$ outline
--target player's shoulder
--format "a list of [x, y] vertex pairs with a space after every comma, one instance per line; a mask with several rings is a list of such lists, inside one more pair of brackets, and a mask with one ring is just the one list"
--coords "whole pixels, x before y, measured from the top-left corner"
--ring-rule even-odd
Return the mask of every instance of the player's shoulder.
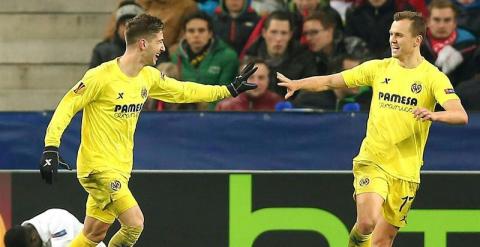
[[54, 216], [57, 217], [69, 217], [73, 216], [70, 212], [64, 209], [56, 208], [51, 208], [53, 209], [49, 209], [42, 213], [42, 215], [48, 216], [53, 218]]
[[430, 61], [424, 60], [421, 67], [423, 71], [429, 78], [433, 78], [436, 80], [440, 79], [445, 80], [445, 79], [448, 80], [448, 77], [434, 65], [429, 62]]
[[116, 67], [116, 60], [114, 59], [115, 60], [108, 61], [101, 64], [96, 67], [89, 69], [85, 74], [85, 75], [90, 77], [93, 76], [101, 76], [110, 73], [114, 68], [115, 65]]
[[367, 61], [363, 63], [364, 65], [373, 66], [381, 66], [385, 67], [389, 65], [391, 63], [391, 59], [387, 58], [383, 58], [385, 59], [372, 59]]

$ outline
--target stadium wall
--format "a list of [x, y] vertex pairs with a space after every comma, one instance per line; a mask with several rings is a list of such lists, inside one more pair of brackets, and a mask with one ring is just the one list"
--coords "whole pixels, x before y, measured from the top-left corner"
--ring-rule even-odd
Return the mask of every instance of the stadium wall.
[[[144, 112], [140, 118], [135, 135], [135, 152], [134, 169], [143, 170], [185, 170], [351, 170], [352, 159], [357, 153], [365, 133], [367, 114], [278, 112], [270, 113], [198, 112]], [[470, 121], [467, 126], [449, 126], [436, 123], [432, 125], [424, 159], [425, 163], [423, 170], [480, 170], [480, 113], [469, 113]], [[17, 112], [0, 114], [0, 169], [37, 169], [39, 159], [44, 145], [43, 140], [47, 125], [52, 116], [51, 112]], [[61, 153], [65, 160], [74, 166], [80, 138], [81, 115], [76, 115], [62, 138]]]
[[[175, 173], [134, 173], [130, 182], [130, 187], [143, 210], [145, 217], [145, 230], [137, 246], [155, 247], [160, 246], [178, 247], [193, 246], [224, 247], [263, 247], [282, 246], [309, 247], [313, 246], [336, 247], [343, 247], [347, 245], [348, 232], [355, 219], [354, 203], [352, 199], [352, 175], [348, 172], [286, 173]], [[429, 172], [422, 175], [422, 185], [407, 220], [409, 225], [398, 236], [396, 246], [429, 247], [455, 247], [476, 246], [480, 240], [480, 197], [474, 188], [480, 179], [480, 173], [460, 174], [442, 174]], [[59, 174], [59, 179], [55, 185], [47, 186], [41, 181], [38, 173], [24, 172], [0, 173], [11, 178], [11, 193], [12, 223], [17, 224], [49, 208], [63, 208], [69, 210], [81, 220], [84, 216], [86, 194], [81, 188], [72, 172]], [[109, 240], [117, 225], [107, 234]]]

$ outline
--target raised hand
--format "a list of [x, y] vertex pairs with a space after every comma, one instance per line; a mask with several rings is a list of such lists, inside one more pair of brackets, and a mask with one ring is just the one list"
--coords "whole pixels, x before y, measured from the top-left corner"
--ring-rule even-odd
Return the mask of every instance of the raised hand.
[[227, 88], [232, 96], [235, 97], [239, 95], [240, 93], [257, 88], [257, 85], [252, 83], [248, 83], [247, 81], [250, 76], [257, 70], [257, 67], [254, 67], [254, 63], [250, 63], [239, 73], [241, 74], [236, 77], [235, 77], [234, 81], [228, 85], [227, 84]]

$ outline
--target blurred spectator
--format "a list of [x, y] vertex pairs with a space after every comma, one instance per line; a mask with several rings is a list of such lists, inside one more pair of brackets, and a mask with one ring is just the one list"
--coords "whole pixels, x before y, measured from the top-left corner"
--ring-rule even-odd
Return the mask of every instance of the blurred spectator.
[[[315, 61], [320, 75], [336, 73], [342, 71], [351, 64], [355, 62], [360, 62], [367, 58], [368, 54], [368, 50], [365, 42], [358, 38], [353, 36], [344, 38], [343, 33], [336, 29], [336, 23], [335, 19], [331, 14], [320, 11], [316, 11], [306, 18], [303, 27], [303, 31], [306, 38], [308, 47], [315, 57]], [[338, 96], [335, 91], [330, 91], [314, 92], [300, 91], [294, 102], [295, 107], [300, 108], [311, 108], [329, 110], [334, 110], [337, 106], [337, 98], [341, 99], [346, 96], [342, 94], [340, 89]], [[352, 57], [351, 53], [355, 53], [355, 60], [344, 60], [345, 56]], [[345, 89], [346, 92], [351, 89]]]
[[258, 22], [260, 18], [254, 10], [249, 6], [250, 0], [221, 0], [220, 5], [216, 9], [214, 15], [214, 26], [215, 34], [229, 44], [239, 55], [246, 43], [248, 38]]
[[260, 16], [264, 17], [275, 11], [283, 11], [287, 9], [285, 0], [252, 0], [251, 6]]
[[347, 9], [345, 29], [346, 35], [359, 37], [367, 43], [369, 49], [372, 53], [374, 58], [384, 58], [390, 56], [389, 33], [390, 28], [393, 21], [393, 16], [395, 12], [402, 11], [407, 9], [412, 10], [412, 7], [406, 3], [396, 6], [395, 1], [393, 0], [370, 0], [359, 6], [353, 7], [348, 10]]
[[280, 72], [290, 78], [294, 79], [298, 79], [311, 76], [318, 74], [312, 54], [305, 49], [301, 47], [297, 41], [292, 39], [293, 31], [293, 23], [289, 12], [277, 11], [272, 13], [266, 18], [261, 35], [250, 47], [246, 47], [246, 57], [257, 57], [263, 59], [271, 70], [270, 77], [270, 82], [269, 89], [282, 96], [286, 94], [286, 88], [277, 86], [276, 81], [276, 72]]
[[198, 11], [197, 4], [194, 0], [137, 0], [139, 4], [143, 6], [148, 14], [155, 16], [161, 19], [164, 23], [164, 28], [163, 32], [164, 36], [164, 43], [167, 50], [170, 54], [175, 51], [182, 36], [181, 32], [182, 18], [185, 16]]
[[[143, 8], [132, 0], [121, 1], [117, 10], [115, 11], [114, 18], [112, 21], [114, 28], [110, 28], [107, 32], [106, 38], [101, 42], [97, 44], [93, 50], [93, 52], [90, 63], [89, 68], [92, 68], [123, 55], [126, 47], [125, 38], [125, 26], [127, 21], [135, 16], [144, 12]], [[159, 59], [159, 61], [164, 61], [168, 60], [168, 54], [163, 54]]]
[[477, 74], [477, 76], [470, 80], [463, 82], [455, 88], [455, 90], [457, 94], [460, 98], [465, 109], [469, 111], [480, 111], [480, 74]]
[[463, 81], [471, 79], [475, 75], [477, 64], [475, 64], [475, 59], [474, 55], [477, 48], [477, 41], [475, 36], [471, 33], [464, 29], [457, 27], [456, 18], [458, 14], [457, 8], [450, 0], [433, 0], [429, 5], [430, 15], [428, 19], [428, 26], [426, 38], [422, 44], [422, 54], [427, 60], [441, 69], [449, 78], [454, 87]]
[[[204, 84], [216, 85], [220, 83], [226, 84], [234, 79], [239, 66], [239, 62], [235, 51], [220, 39], [214, 37], [212, 18], [207, 14], [203, 12], [196, 12], [187, 16], [184, 21], [183, 30], [185, 33], [184, 38], [175, 52], [171, 56], [172, 62], [177, 65], [182, 80], [196, 82]], [[201, 104], [199, 109], [206, 110], [206, 104]]]
[[[345, 104], [354, 103], [358, 104], [360, 111], [368, 111], [370, 108], [372, 93], [371, 87], [365, 86], [354, 88], [348, 88], [336, 89], [334, 90], [337, 100], [337, 110], [341, 110]], [[369, 59], [368, 55], [368, 50], [364, 44], [352, 42], [347, 47], [346, 52], [342, 60], [342, 71], [345, 70], [350, 69], [356, 66]]]
[[293, 16], [294, 30], [294, 38], [298, 40], [303, 44], [305, 43], [305, 37], [302, 36], [302, 31], [304, 19], [315, 11], [321, 10], [323, 13], [327, 13], [334, 18], [336, 26], [338, 30], [343, 30], [343, 23], [340, 14], [334, 9], [329, 6], [329, 1], [312, 0], [292, 0], [290, 6], [290, 10]]
[[315, 57], [315, 61], [317, 65], [317, 69], [320, 75], [336, 73], [342, 71], [342, 59], [346, 52], [346, 47], [348, 42], [355, 42], [355, 46], [360, 47], [363, 52], [366, 48], [366, 43], [359, 38], [352, 36], [345, 39], [345, 35], [337, 27], [336, 17], [329, 12], [315, 11], [305, 19], [303, 26], [303, 35], [306, 39], [306, 44]]
[[197, 4], [198, 10], [206, 13], [212, 16], [214, 15], [215, 10], [219, 5], [219, 0], [196, 0]]
[[240, 70], [244, 68], [248, 63], [253, 62], [258, 69], [247, 81], [258, 85], [256, 89], [247, 91], [247, 92], [236, 97], [232, 98], [225, 99], [218, 103], [216, 107], [216, 111], [249, 111], [253, 110], [260, 111], [273, 111], [277, 103], [282, 100], [281, 96], [268, 90], [269, 83], [269, 77], [270, 71], [267, 65], [263, 60], [259, 59], [254, 59], [247, 61], [242, 65]]
[[478, 37], [480, 37], [480, 0], [454, 0], [460, 8], [460, 12], [457, 19], [459, 27], [465, 28], [473, 32]]
[[340, 15], [343, 23], [345, 22], [346, 14], [347, 9], [351, 7], [355, 1], [353, 0], [331, 0], [330, 2], [330, 6], [337, 11]]

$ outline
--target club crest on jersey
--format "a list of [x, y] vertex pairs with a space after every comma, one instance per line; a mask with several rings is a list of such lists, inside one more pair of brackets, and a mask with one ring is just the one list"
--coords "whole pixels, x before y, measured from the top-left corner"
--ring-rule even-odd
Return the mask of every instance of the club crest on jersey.
[[148, 94], [147, 90], [144, 86], [141, 91], [141, 96], [143, 99], [147, 98]]
[[359, 182], [359, 185], [362, 187], [367, 186], [370, 182], [369, 178], [368, 177], [364, 177], [366, 178], [362, 178]]
[[414, 82], [411, 87], [411, 91], [416, 94], [420, 93], [422, 89], [422, 85], [416, 82]]
[[84, 83], [82, 82], [81, 81], [78, 85], [73, 91], [75, 94], [81, 94], [85, 91], [86, 87]]
[[117, 191], [121, 189], [121, 182], [117, 180], [113, 180], [115, 181], [112, 181], [110, 185], [112, 190], [115, 191]]

